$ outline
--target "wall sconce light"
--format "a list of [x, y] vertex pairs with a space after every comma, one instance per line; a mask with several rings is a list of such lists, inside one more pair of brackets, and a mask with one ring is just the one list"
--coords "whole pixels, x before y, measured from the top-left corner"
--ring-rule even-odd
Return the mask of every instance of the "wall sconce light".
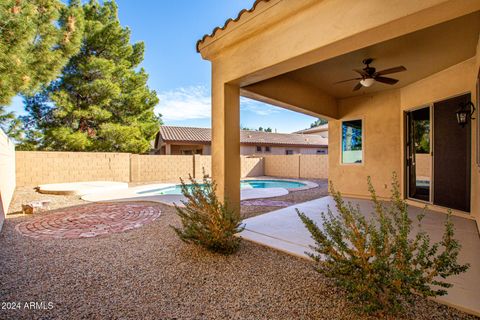
[[467, 102], [463, 103], [460, 104], [460, 107], [456, 113], [457, 121], [459, 125], [463, 128], [468, 122], [469, 119], [476, 119], [472, 117], [475, 111], [475, 107], [473, 103], [470, 101]]

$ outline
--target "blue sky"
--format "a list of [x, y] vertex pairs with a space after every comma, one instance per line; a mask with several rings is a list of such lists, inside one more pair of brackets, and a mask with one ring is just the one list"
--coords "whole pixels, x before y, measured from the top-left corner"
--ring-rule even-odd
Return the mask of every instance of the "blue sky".
[[[236, 16], [241, 9], [250, 8], [254, 0], [203, 0], [199, 1], [183, 0], [172, 1], [166, 0], [145, 0], [141, 1], [125, 0], [118, 0], [120, 23], [131, 28], [131, 42], [144, 41], [146, 47], [145, 58], [142, 65], [150, 75], [148, 86], [158, 92], [160, 102], [155, 111], [162, 113], [165, 125], [211, 127], [210, 106], [210, 63], [202, 59], [195, 49], [196, 41], [215, 27], [223, 24], [227, 18]], [[241, 125], [248, 128], [270, 127], [282, 132], [291, 132], [308, 127], [315, 118], [251, 100], [242, 98], [241, 103]], [[10, 108], [18, 113], [23, 113], [22, 99], [16, 98]]]

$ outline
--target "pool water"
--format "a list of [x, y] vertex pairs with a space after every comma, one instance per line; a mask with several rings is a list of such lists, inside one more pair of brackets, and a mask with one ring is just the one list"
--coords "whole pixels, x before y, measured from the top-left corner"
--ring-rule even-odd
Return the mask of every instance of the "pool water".
[[[261, 188], [259, 189], [268, 188], [282, 188], [291, 189], [298, 188], [306, 186], [306, 184], [299, 182], [294, 181], [278, 180], [242, 180], [240, 183], [240, 189], [248, 189], [255, 188], [253, 189]], [[180, 184], [175, 186], [167, 187], [158, 189], [146, 190], [139, 192], [139, 194], [160, 195], [182, 195]], [[191, 189], [192, 188], [191, 184], [186, 186]]]

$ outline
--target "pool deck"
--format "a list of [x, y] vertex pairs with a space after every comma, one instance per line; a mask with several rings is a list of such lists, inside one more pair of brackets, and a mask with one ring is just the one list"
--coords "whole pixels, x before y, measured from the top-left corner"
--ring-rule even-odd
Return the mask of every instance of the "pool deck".
[[[298, 209], [316, 222], [318, 226], [322, 226], [320, 212], [326, 212], [329, 206], [336, 214], [334, 200], [328, 196], [322, 198], [298, 204], [244, 220], [245, 230], [239, 235], [243, 238], [296, 256], [309, 259], [305, 252], [312, 252], [311, 246], [315, 244], [309, 233], [297, 215], [296, 209]], [[455, 237], [463, 245], [459, 257], [459, 263], [470, 263], [470, 269], [465, 273], [450, 277], [447, 281], [455, 285], [448, 290], [448, 295], [434, 299], [441, 303], [446, 304], [475, 315], [480, 316], [480, 239], [475, 220], [455, 216], [451, 216], [452, 221], [455, 227]], [[440, 241], [444, 230], [445, 214], [428, 210], [422, 222], [423, 228], [431, 237], [432, 242]], [[358, 205], [363, 213], [369, 213], [373, 210], [370, 200], [344, 199]], [[415, 217], [424, 211], [420, 208], [409, 206], [409, 214], [413, 221]], [[417, 227], [414, 222], [413, 227], [414, 233]]]

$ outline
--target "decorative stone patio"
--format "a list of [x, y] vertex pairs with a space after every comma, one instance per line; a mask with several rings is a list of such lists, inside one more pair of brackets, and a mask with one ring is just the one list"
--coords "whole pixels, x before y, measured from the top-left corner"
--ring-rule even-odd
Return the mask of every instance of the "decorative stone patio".
[[121, 204], [92, 204], [62, 209], [56, 212], [40, 216], [36, 218], [25, 221], [16, 225], [16, 230], [23, 235], [32, 238], [45, 240], [54, 239], [65, 239], [88, 238], [123, 232], [141, 227], [153, 221], [159, 217], [161, 212], [157, 207], [150, 205], [139, 203], [123, 203]]

